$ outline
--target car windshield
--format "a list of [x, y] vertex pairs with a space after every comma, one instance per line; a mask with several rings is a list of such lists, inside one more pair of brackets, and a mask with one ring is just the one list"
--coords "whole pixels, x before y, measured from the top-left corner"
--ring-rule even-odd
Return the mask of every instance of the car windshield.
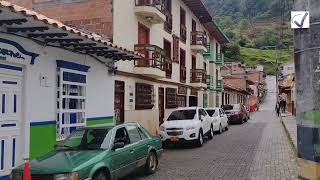
[[209, 115], [209, 116], [214, 117], [218, 116], [217, 110], [213, 109], [209, 109], [211, 110], [206, 110]]
[[236, 105], [223, 105], [223, 109], [226, 111], [231, 110], [240, 110], [240, 105], [238, 104], [234, 104]]
[[195, 116], [196, 112], [195, 108], [194, 110], [181, 110], [173, 111], [168, 118], [167, 121], [183, 120], [193, 120]]
[[90, 150], [107, 149], [109, 145], [111, 133], [109, 133], [110, 129], [111, 128], [108, 128], [104, 129], [82, 129], [74, 131], [59, 147], [60, 150]]

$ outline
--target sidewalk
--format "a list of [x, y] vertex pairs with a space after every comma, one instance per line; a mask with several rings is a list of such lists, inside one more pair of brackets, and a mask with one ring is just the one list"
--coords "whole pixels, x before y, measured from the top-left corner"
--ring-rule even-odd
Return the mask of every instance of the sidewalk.
[[294, 116], [289, 115], [285, 115], [281, 117], [280, 120], [282, 123], [290, 140], [290, 144], [291, 142], [293, 146], [295, 151], [297, 152], [297, 129], [296, 120]]

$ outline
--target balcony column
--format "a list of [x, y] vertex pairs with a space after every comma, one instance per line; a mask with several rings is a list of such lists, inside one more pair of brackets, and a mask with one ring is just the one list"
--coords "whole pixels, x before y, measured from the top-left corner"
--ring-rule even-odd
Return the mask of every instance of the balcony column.
[[299, 178], [304, 179], [320, 179], [320, 123], [320, 47], [320, 40], [319, 36], [320, 28], [320, 16], [319, 12], [320, 6], [320, 2], [313, 0], [295, 0], [295, 10], [300, 11], [310, 11], [311, 18], [310, 19], [310, 29], [296, 29], [294, 32], [295, 58], [296, 80], [297, 118], [298, 160], [300, 168], [299, 169]]

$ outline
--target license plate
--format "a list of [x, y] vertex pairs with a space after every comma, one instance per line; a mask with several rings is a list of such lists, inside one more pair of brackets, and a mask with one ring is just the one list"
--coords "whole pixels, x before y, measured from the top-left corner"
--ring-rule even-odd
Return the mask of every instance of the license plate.
[[170, 137], [170, 140], [173, 141], [179, 141], [179, 138], [174, 136], [175, 137]]

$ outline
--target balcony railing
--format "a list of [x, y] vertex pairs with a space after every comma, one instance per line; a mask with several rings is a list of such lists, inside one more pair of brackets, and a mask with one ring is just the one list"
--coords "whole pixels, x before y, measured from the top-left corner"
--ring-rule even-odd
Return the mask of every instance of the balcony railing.
[[182, 83], [186, 83], [186, 67], [182, 66], [180, 66], [180, 82]]
[[224, 55], [221, 53], [217, 53], [216, 58], [215, 64], [220, 64], [220, 65], [224, 64]]
[[205, 33], [200, 31], [195, 31], [191, 32], [191, 45], [198, 45], [207, 46], [207, 37]]
[[191, 79], [191, 81], [190, 79], [191, 83], [202, 83], [206, 84], [207, 82], [207, 77], [206, 73], [204, 69], [191, 69], [190, 75]]
[[163, 49], [155, 45], [145, 44], [138, 44], [134, 46], [135, 50], [135, 51], [145, 55], [145, 57], [134, 61], [135, 67], [144, 67], [157, 68], [163, 71], [165, 70], [164, 63], [165, 65], [165, 53]]
[[202, 55], [207, 57], [212, 55], [211, 48], [210, 44], [208, 43], [206, 46], [207, 51], [203, 53], [204, 54]]
[[187, 29], [186, 26], [181, 24], [180, 27], [180, 37], [181, 41], [186, 42], [187, 33]]
[[165, 31], [169, 32], [167, 33], [172, 33], [172, 15], [170, 11], [166, 9], [165, 11], [166, 21], [164, 23], [164, 27]]
[[161, 12], [164, 13], [164, 6], [165, 8], [164, 1], [162, 0], [135, 0], [135, 5], [138, 6], [150, 6], [156, 8]]
[[214, 88], [214, 77], [209, 75], [207, 75], [207, 85], [210, 90], [213, 90]]
[[165, 66], [166, 76], [167, 78], [171, 78], [172, 74], [172, 62], [171, 58], [166, 58], [165, 62]]

